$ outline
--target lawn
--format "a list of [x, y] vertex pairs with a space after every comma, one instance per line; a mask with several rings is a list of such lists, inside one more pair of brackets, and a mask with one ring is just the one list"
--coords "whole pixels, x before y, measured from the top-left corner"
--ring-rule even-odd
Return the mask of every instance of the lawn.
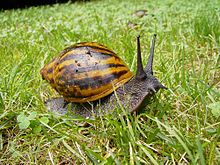
[[[190, 1], [180, 0], [154, 1], [132, 0], [126, 1], [112, 0], [95, 1], [71, 3], [49, 6], [34, 7], [18, 10], [0, 11], [0, 138], [0, 164], [147, 164], [220, 164], [220, 159], [220, 27], [220, 4], [219, 0], [207, 1]], [[136, 36], [141, 34], [142, 52], [144, 63], [146, 65], [150, 42], [154, 33], [157, 34], [154, 65], [155, 75], [163, 84], [167, 86], [169, 90], [160, 90], [141, 111], [138, 115], [128, 115], [124, 117], [108, 115], [93, 119], [73, 118], [71, 113], [63, 116], [48, 112], [44, 105], [44, 101], [58, 95], [41, 76], [39, 72], [42, 67], [66, 47], [77, 42], [94, 41], [104, 44], [116, 52], [127, 64], [132, 72], [136, 72]], [[139, 17], [133, 13], [137, 10], [147, 10], [146, 15]], [[88, 122], [90, 126], [82, 126], [82, 122]]]

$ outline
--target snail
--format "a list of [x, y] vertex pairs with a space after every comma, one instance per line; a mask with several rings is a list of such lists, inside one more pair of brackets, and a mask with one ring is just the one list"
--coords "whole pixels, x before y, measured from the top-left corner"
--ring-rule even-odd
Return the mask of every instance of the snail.
[[[118, 108], [123, 108], [131, 113], [138, 111], [145, 101], [148, 98], [155, 94], [160, 89], [168, 89], [160, 83], [153, 75], [153, 69], [152, 69], [154, 53], [154, 49], [156, 34], [155, 34], [152, 40], [148, 62], [145, 68], [143, 68], [141, 57], [140, 42], [140, 36], [137, 37], [137, 70], [134, 76], [122, 59], [110, 49], [103, 45], [93, 42], [84, 42], [73, 45], [65, 49], [56, 57], [42, 68], [40, 72], [43, 78], [63, 97], [48, 99], [45, 104], [50, 111], [57, 111], [61, 113], [66, 113], [68, 107], [72, 110], [74, 114], [82, 116], [87, 118], [112, 113]], [[70, 102], [71, 106], [67, 106]]]

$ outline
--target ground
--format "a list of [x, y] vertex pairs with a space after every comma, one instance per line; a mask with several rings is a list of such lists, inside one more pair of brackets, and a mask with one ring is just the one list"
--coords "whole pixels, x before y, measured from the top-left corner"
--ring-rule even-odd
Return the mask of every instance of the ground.
[[[58, 164], [219, 164], [220, 160], [220, 94], [219, 90], [220, 86], [220, 5], [219, 1], [176, 1], [172, 0], [162, 1], [133, 1], [105, 0], [101, 1], [97, 1], [71, 3], [49, 6], [32, 7], [26, 9], [8, 10], [0, 12], [0, 140], [0, 160], [1, 164]], [[128, 65], [133, 73], [136, 69], [136, 36], [141, 34], [142, 55], [146, 65], [150, 42], [154, 33], [157, 34], [154, 65], [155, 75], [169, 90], [158, 92], [137, 115], [126, 114], [126, 117], [108, 115], [94, 119], [73, 118], [71, 112], [64, 116], [48, 112], [44, 105], [44, 101], [58, 95], [41, 77], [39, 72], [42, 67], [66, 47], [77, 42], [94, 41], [104, 44], [116, 52]], [[141, 13], [137, 14], [136, 10], [147, 10]], [[85, 127], [84, 122], [89, 123]], [[122, 108], [117, 111], [123, 112]]]

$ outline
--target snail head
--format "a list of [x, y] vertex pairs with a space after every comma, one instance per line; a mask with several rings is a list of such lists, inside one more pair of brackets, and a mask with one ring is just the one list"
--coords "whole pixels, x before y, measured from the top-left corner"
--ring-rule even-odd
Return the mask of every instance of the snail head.
[[148, 88], [149, 89], [154, 92], [156, 93], [160, 88], [164, 89], [168, 89], [166, 87], [161, 84], [158, 80], [158, 79], [153, 76], [153, 65], [154, 51], [156, 36], [156, 34], [154, 34], [152, 41], [151, 47], [150, 49], [150, 53], [146, 67], [144, 69], [143, 66], [141, 57], [140, 40], [140, 36], [137, 37], [137, 69], [135, 79], [139, 80], [140, 81], [145, 81]]

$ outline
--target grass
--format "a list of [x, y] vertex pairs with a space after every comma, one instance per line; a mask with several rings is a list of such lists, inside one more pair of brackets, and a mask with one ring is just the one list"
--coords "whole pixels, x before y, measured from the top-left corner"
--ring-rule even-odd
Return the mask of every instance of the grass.
[[[164, 1], [110, 1], [106, 0], [80, 3], [36, 7], [20, 10], [0, 11], [0, 18], [0, 144], [0, 164], [51, 164], [211, 164], [220, 164], [220, 158], [220, 69], [220, 3], [216, 1], [177, 1], [172, 0]], [[170, 90], [161, 90], [137, 116], [128, 115], [125, 119], [121, 117], [117, 119], [110, 115], [91, 120], [71, 118], [69, 115], [63, 116], [48, 113], [44, 106], [44, 100], [57, 95], [41, 77], [39, 71], [46, 63], [67, 46], [77, 42], [86, 41], [97, 41], [111, 48], [125, 60], [133, 72], [135, 72], [135, 55], [136, 50], [135, 37], [140, 33], [145, 64], [149, 50], [149, 46], [151, 38], [154, 33], [158, 35], [156, 43], [156, 54], [154, 66], [155, 74]], [[149, 14], [141, 18], [131, 15], [137, 9], [147, 9]], [[84, 127], [76, 124], [85, 121], [89, 122], [92, 126]], [[128, 21], [137, 24], [134, 28], [128, 28]]]

